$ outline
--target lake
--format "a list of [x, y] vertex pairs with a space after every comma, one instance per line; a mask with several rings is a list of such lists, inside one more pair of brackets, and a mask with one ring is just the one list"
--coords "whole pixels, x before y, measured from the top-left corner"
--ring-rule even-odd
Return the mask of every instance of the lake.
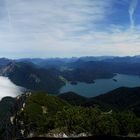
[[0, 76], [0, 99], [2, 99], [4, 97], [8, 96], [15, 97], [23, 92], [23, 88], [15, 85], [11, 80], [7, 77]]
[[[73, 85], [69, 83], [65, 83], [67, 84], [60, 89], [60, 93], [62, 93], [72, 91], [77, 93], [83, 96], [89, 97], [93, 97], [110, 91], [117, 88], [122, 87], [136, 87], [140, 86], [140, 77], [135, 75], [131, 75], [117, 74], [116, 76], [110, 79], [99, 79], [94, 81], [96, 82], [91, 84], [79, 82], [78, 83], [77, 85]], [[113, 80], [114, 79], [116, 80]]]

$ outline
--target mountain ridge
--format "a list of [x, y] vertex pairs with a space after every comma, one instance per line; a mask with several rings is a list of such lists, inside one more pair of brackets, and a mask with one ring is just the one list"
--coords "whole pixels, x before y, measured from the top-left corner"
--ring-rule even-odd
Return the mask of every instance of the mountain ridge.
[[[4, 140], [21, 139], [28, 138], [41, 137], [62, 138], [66, 136], [67, 138], [74, 137], [78, 137], [99, 136], [103, 135], [106, 136], [129, 136], [130, 132], [134, 134], [131, 136], [137, 136], [140, 132], [140, 118], [136, 117], [132, 112], [128, 110], [120, 111], [102, 111], [96, 106], [81, 106], [74, 104], [72, 105], [67, 102], [59, 97], [46, 94], [48, 93], [26, 93], [19, 96], [15, 98], [11, 98], [7, 97], [0, 101], [0, 115], [2, 112], [1, 108], [4, 106], [7, 106], [7, 110], [3, 117], [0, 116], [0, 138]], [[7, 101], [5, 105], [5, 100]]]
[[48, 91], [52, 93], [56, 93], [60, 87], [64, 84], [62, 80], [59, 78], [59, 74], [58, 74], [57, 70], [53, 69], [47, 70], [42, 68], [38, 68], [35, 64], [31, 63], [21, 62], [11, 62], [7, 64], [7, 65], [0, 68], [0, 74], [1, 76], [5, 76], [9, 78], [12, 82], [19, 86], [32, 90], [44, 91]]
[[[61, 99], [65, 100], [71, 104], [74, 104], [87, 107], [93, 106], [94, 107], [96, 105], [100, 106], [101, 109], [105, 111], [108, 111], [112, 109], [117, 111], [130, 110], [135, 110], [140, 103], [140, 87], [130, 88], [125, 87], [121, 87], [111, 91], [104, 94], [99, 95], [95, 97], [87, 98], [79, 95], [75, 93], [70, 94], [72, 93], [70, 92], [58, 95], [58, 97], [63, 98]], [[140, 112], [139, 114], [137, 110], [137, 115], [140, 115]], [[76, 99], [74, 100], [70, 101], [72, 100], [70, 99]], [[78, 100], [79, 102], [76, 101]]]

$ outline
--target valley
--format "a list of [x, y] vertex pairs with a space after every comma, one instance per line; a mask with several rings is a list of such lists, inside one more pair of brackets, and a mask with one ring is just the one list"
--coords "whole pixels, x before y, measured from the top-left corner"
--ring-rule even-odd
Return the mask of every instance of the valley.
[[32, 59], [27, 59], [29, 58], [23, 59], [12, 60], [5, 58], [0, 58], [0, 75], [8, 77], [11, 81], [15, 85], [25, 88], [26, 90], [33, 91], [48, 92], [54, 94], [62, 93], [72, 91], [77, 93], [83, 96], [90, 97], [96, 96], [107, 92], [120, 87], [136, 87], [140, 86], [140, 65], [138, 55], [133, 57], [92, 57], [70, 58], [58, 58], [38, 59], [40, 58]]

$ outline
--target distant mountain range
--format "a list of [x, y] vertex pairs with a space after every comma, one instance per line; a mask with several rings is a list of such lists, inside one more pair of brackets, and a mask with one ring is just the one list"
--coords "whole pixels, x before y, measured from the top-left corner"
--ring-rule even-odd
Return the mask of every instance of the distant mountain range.
[[116, 73], [123, 74], [140, 75], [140, 56], [129, 57], [123, 57], [103, 56], [101, 57], [96, 57], [64, 58], [50, 58], [46, 59], [36, 58], [31, 59], [29, 58], [12, 60], [5, 58], [1, 58], [0, 61], [0, 75], [9, 77], [13, 83], [33, 91], [50, 92], [54, 94], [58, 93], [61, 87], [65, 85], [66, 81], [68, 81], [74, 84], [78, 82], [94, 83], [94, 80], [98, 79], [107, 78], [112, 78], [114, 77]]
[[140, 62], [139, 59], [140, 61], [140, 55], [135, 55], [137, 56], [126, 56], [122, 57], [118, 56], [88, 56], [78, 57], [62, 58], [57, 57], [55, 58], [25, 58], [13, 59], [3, 58], [5, 57], [1, 58], [0, 59], [0, 64], [4, 63], [5, 65], [5, 63], [10, 61], [23, 62], [28, 61], [26, 62], [31, 62], [37, 64], [39, 64], [45, 62], [54, 62], [59, 61], [63, 62], [61, 61], [66, 62], [74, 62], [78, 60], [87, 61], [113, 61], [115, 60], [120, 62], [122, 60], [126, 62], [130, 62], [131, 59], [132, 63], [136, 63]]
[[49, 63], [54, 63], [52, 62], [56, 63], [63, 62], [65, 63], [74, 62], [78, 60], [87, 61], [108, 61], [123, 62], [121, 61], [125, 62], [140, 63], [140, 55], [135, 55], [137, 56], [127, 56], [123, 57], [115, 56], [96, 56], [98, 57], [92, 56], [79, 57], [63, 58], [43, 58], [45, 59], [41, 58], [29, 58], [17, 59], [15, 60], [19, 62], [26, 61], [30, 62], [40, 65], [45, 65], [46, 62], [46, 64]]

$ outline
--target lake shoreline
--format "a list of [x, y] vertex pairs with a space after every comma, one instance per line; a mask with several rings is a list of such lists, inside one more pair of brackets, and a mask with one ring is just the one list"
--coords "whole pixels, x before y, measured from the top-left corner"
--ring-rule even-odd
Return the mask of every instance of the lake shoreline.
[[139, 75], [133, 75], [121, 74], [113, 73], [116, 75], [112, 78], [108, 78], [110, 79], [104, 78], [106, 79], [100, 79], [94, 80], [94, 83], [89, 83], [79, 82], [72, 84], [70, 82], [66, 82], [65, 86], [64, 86], [59, 90], [59, 94], [72, 91], [73, 92], [74, 92], [82, 96], [89, 97], [94, 97], [105, 93], [120, 87], [136, 87], [140, 86], [140, 79]]

